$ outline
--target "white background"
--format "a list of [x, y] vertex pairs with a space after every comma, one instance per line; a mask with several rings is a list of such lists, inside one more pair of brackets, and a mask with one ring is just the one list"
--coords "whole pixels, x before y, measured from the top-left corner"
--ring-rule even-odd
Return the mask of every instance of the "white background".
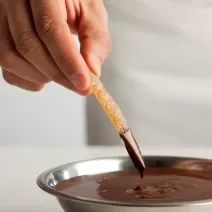
[[54, 147], [65, 146], [82, 146], [85, 142], [85, 114], [84, 105], [85, 98], [77, 95], [55, 84], [50, 84], [41, 92], [35, 93], [27, 92], [5, 83], [1, 75], [0, 80], [0, 145], [6, 146], [10, 145]]
[[[153, 0], [136, 0], [133, 5], [130, 0], [105, 0], [110, 19], [110, 29], [113, 42], [113, 49], [111, 59], [107, 64], [109, 68], [102, 72], [109, 77], [105, 84], [120, 105], [136, 136], [141, 143], [154, 145], [159, 143], [164, 146], [168, 143], [175, 145], [211, 145], [212, 131], [212, 64], [211, 60], [212, 50], [212, 11], [211, 0], [188, 1], [163, 0], [159, 1]], [[4, 145], [41, 146], [45, 147], [72, 146], [84, 146], [87, 137], [86, 128], [85, 99], [57, 85], [48, 85], [42, 92], [36, 93], [26, 92], [8, 85], [0, 78], [0, 144]], [[91, 139], [99, 143], [103, 134], [106, 135], [104, 144], [108, 142], [115, 144], [114, 131], [105, 132], [111, 125], [101, 118], [102, 110], [99, 114], [92, 101], [91, 106], [89, 124], [94, 129], [91, 134], [96, 134]], [[100, 119], [107, 127], [98, 128]]]

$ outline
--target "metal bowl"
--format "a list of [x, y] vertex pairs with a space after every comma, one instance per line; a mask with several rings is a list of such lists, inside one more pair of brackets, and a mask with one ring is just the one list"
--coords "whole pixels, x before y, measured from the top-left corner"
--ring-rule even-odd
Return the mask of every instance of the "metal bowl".
[[[111, 201], [89, 199], [83, 198], [68, 197], [68, 196], [53, 188], [60, 182], [71, 178], [77, 176], [98, 174], [122, 170], [131, 168], [133, 165], [128, 157], [112, 157], [108, 158], [101, 158], [84, 161], [76, 162], [60, 166], [47, 171], [38, 176], [37, 182], [40, 188], [50, 194], [55, 196], [58, 200], [65, 212], [139, 212], [147, 212], [145, 211], [152, 212], [160, 211], [167, 212], [173, 212], [181, 210], [188, 212], [195, 212], [200, 211], [207, 212], [212, 211], [212, 198], [210, 200], [187, 202], [161, 203], [142, 204], [136, 203], [127, 203]], [[207, 168], [207, 171], [212, 171], [212, 160], [192, 158], [173, 157], [167, 156], [145, 156], [144, 159], [147, 167], [167, 167], [189, 169], [193, 167], [193, 169], [199, 169], [203, 171]], [[207, 164], [207, 166], [201, 165], [202, 164]], [[196, 166], [192, 166], [193, 163]]]

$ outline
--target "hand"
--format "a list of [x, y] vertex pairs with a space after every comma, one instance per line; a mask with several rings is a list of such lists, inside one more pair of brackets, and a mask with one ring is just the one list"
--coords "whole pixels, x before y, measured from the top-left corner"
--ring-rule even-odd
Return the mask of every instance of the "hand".
[[[53, 81], [69, 89], [82, 95], [88, 95], [91, 93], [90, 88], [90, 69], [100, 76], [101, 69], [101, 65], [108, 54], [111, 45], [107, 22], [107, 14], [103, 4], [102, 0], [0, 0], [0, 64], [3, 70], [3, 77], [8, 83], [30, 91], [38, 91], [42, 89], [46, 83]], [[81, 44], [80, 53], [77, 49], [73, 40], [72, 33], [77, 33]]]

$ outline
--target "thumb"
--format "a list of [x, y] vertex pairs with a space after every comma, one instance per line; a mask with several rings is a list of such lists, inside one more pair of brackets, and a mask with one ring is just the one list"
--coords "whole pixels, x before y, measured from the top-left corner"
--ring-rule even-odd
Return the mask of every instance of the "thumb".
[[79, 24], [78, 34], [81, 45], [80, 51], [86, 62], [88, 66], [97, 76], [101, 76], [101, 66], [108, 55], [110, 51], [111, 47], [111, 39], [109, 34], [108, 25], [108, 20], [107, 13], [101, 0], [96, 1], [92, 1], [92, 4], [85, 4], [84, 0], [81, 9], [81, 18]]

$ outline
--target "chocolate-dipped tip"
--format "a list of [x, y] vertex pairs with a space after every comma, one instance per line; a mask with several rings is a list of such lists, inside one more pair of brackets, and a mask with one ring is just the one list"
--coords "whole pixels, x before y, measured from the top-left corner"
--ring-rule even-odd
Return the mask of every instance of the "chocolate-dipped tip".
[[124, 143], [130, 157], [134, 165], [137, 169], [142, 177], [143, 177], [143, 173], [145, 168], [145, 164], [142, 156], [138, 145], [130, 129], [128, 129], [125, 133], [121, 134], [120, 135]]
[[140, 174], [141, 178], [143, 178], [143, 174], [145, 169], [145, 165], [143, 160], [142, 158], [140, 159], [139, 160], [137, 155], [135, 155], [135, 154], [131, 148], [132, 147], [130, 147], [125, 144], [125, 146], [132, 161], [135, 167], [136, 167]]

